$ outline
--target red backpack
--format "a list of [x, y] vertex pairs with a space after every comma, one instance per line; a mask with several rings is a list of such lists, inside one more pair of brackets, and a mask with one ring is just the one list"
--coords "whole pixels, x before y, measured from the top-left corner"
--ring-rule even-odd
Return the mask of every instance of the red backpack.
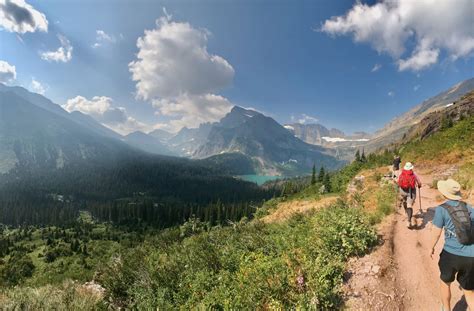
[[399, 175], [398, 185], [404, 190], [415, 189], [416, 185], [416, 179], [415, 175], [412, 170], [403, 170], [400, 176]]

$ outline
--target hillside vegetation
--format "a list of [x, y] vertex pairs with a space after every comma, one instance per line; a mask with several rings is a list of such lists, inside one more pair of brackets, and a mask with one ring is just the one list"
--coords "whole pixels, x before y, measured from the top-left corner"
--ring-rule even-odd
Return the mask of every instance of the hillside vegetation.
[[[359, 154], [356, 160], [339, 171], [317, 176], [312, 184], [309, 179], [301, 178], [282, 182], [281, 197], [270, 200], [256, 211], [257, 219], [250, 221], [245, 217], [238, 221], [205, 222], [192, 216], [182, 225], [159, 231], [148, 226], [119, 227], [115, 224], [98, 222], [84, 213], [73, 225], [38, 228], [33, 226], [20, 228], [2, 227], [1, 233], [0, 286], [0, 304], [7, 310], [27, 307], [31, 309], [71, 308], [92, 309], [273, 309], [337, 309], [342, 307], [341, 287], [347, 261], [350, 256], [363, 254], [378, 242], [374, 225], [393, 210], [395, 202], [394, 188], [383, 176], [392, 160], [394, 151], [387, 150], [378, 154]], [[447, 125], [426, 139], [406, 143], [397, 147], [403, 159], [418, 162], [464, 159], [472, 156], [473, 118], [469, 117]], [[339, 195], [340, 199], [325, 208], [295, 215], [286, 221], [274, 223], [262, 223], [258, 218], [273, 212], [281, 202], [304, 199], [315, 201], [327, 196]], [[472, 180], [472, 161], [466, 161], [457, 174], [467, 174], [467, 186]], [[92, 280], [102, 289], [96, 292], [83, 284]], [[359, 183], [362, 174], [366, 180]]]

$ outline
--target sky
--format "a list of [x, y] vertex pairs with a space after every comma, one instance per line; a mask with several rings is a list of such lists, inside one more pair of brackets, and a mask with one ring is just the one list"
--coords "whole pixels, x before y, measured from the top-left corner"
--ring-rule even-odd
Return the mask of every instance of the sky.
[[148, 131], [160, 129], [176, 132], [183, 126], [196, 127], [201, 123], [219, 120], [235, 105], [254, 109], [272, 117], [281, 123], [318, 123], [350, 133], [356, 131], [373, 132], [401, 113], [459, 82], [474, 76], [474, 5], [472, 0], [309, 1], [257, 0], [230, 1], [226, 0], [128, 1], [121, 0], [51, 1], [0, 0], [0, 82], [22, 86], [49, 98], [69, 111], [77, 110], [90, 115], [103, 124], [123, 134], [137, 130]]

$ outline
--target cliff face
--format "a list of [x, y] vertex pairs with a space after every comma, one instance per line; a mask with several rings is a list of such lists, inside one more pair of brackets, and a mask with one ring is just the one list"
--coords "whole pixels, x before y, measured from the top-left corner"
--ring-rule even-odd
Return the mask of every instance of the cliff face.
[[448, 127], [463, 118], [474, 115], [474, 91], [471, 92], [462, 97], [458, 100], [434, 111], [425, 116], [422, 120], [410, 129], [403, 138], [403, 141], [407, 141], [417, 137], [422, 140], [430, 136], [444, 127]]

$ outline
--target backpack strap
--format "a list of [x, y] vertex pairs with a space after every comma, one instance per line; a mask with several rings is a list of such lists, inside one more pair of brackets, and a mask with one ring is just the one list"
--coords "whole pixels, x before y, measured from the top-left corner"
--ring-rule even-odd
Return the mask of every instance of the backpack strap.
[[467, 207], [467, 203], [463, 202], [464, 201], [459, 201], [457, 205], [450, 205], [446, 203], [439, 205], [447, 210], [453, 224], [455, 228], [456, 235], [462, 244], [466, 244], [459, 239], [461, 235], [465, 241], [466, 230], [468, 231], [471, 239], [469, 244], [474, 243], [474, 226], [471, 220], [471, 213]]

